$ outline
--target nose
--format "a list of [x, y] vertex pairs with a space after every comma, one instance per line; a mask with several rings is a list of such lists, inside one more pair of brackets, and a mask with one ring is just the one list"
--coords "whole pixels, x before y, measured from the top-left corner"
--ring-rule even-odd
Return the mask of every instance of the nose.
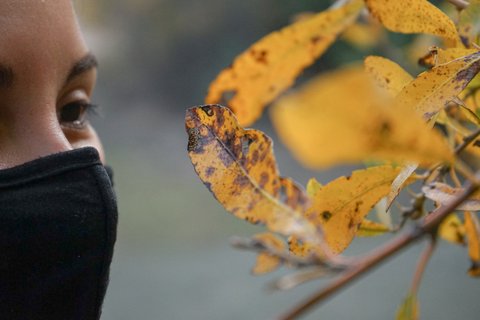
[[0, 169], [10, 168], [48, 155], [73, 149], [65, 136], [57, 119], [56, 112], [45, 112], [45, 109], [30, 110], [30, 112], [26, 112], [18, 115], [7, 125], [3, 127], [0, 133]]

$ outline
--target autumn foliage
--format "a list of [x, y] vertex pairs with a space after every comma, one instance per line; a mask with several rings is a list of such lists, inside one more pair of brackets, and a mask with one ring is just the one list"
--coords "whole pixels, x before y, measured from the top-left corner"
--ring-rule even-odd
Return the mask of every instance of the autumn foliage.
[[[385, 0], [339, 0], [324, 12], [304, 15], [294, 23], [259, 40], [234, 60], [231, 66], [221, 71], [210, 86], [205, 105], [187, 109], [188, 153], [199, 177], [228, 212], [251, 223], [265, 225], [266, 232], [245, 240], [236, 239], [236, 246], [257, 251], [259, 256], [252, 272], [259, 274], [270, 272], [283, 265], [295, 268], [297, 272], [278, 282], [279, 289], [289, 288], [318, 277], [336, 275], [331, 284], [285, 314], [280, 319], [292, 319], [398, 251], [421, 238], [427, 237], [431, 240], [419, 260], [410, 291], [398, 310], [397, 319], [419, 319], [417, 292], [422, 274], [439, 238], [466, 247], [472, 264], [467, 273], [473, 277], [480, 277], [480, 192], [476, 192], [480, 185], [480, 139], [480, 97], [477, 93], [480, 88], [480, 48], [478, 44], [480, 29], [480, 0], [446, 1], [443, 8], [451, 11], [451, 17], [426, 0], [389, 1]], [[354, 45], [374, 46], [385, 39], [386, 32], [419, 34], [413, 56], [425, 70], [413, 76], [395, 62], [385, 57], [375, 56], [320, 74], [298, 88], [285, 94], [305, 68], [314, 63], [340, 36]], [[301, 163], [312, 169], [322, 169], [341, 164], [370, 164], [348, 176], [340, 177], [324, 185], [313, 179], [304, 188], [288, 178], [281, 177], [273, 153], [271, 139], [261, 131], [243, 128], [253, 124], [270, 104], [270, 117], [281, 140]], [[348, 258], [341, 254], [357, 236], [378, 236], [390, 232], [399, 234], [392, 240], [362, 257]], [[410, 205], [391, 206], [403, 190], [411, 197]], [[392, 223], [391, 215], [400, 215], [400, 223]]]

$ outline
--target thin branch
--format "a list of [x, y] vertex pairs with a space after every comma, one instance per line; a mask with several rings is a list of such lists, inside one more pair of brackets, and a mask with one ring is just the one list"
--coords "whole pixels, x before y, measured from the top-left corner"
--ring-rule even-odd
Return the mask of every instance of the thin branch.
[[464, 0], [448, 0], [448, 2], [449, 2], [455, 6], [456, 6], [458, 10], [462, 10], [468, 7], [469, 4], [470, 3]]
[[290, 320], [295, 319], [307, 312], [310, 308], [334, 294], [347, 285], [352, 283], [355, 279], [371, 270], [399, 251], [405, 248], [412, 243], [418, 240], [427, 234], [431, 234], [450, 213], [478, 189], [479, 185], [469, 182], [462, 193], [461, 193], [454, 199], [447, 204], [438, 208], [424, 219], [422, 223], [414, 228], [395, 238], [381, 247], [374, 250], [366, 256], [357, 258], [351, 267], [325, 287], [278, 318], [280, 320]]
[[411, 291], [412, 292], [416, 294], [418, 291], [419, 286], [423, 275], [427, 265], [436, 247], [436, 235], [432, 234], [432, 236], [429, 242], [427, 247], [426, 247], [419, 260], [417, 266], [414, 276], [412, 280]]
[[480, 135], [480, 128], [478, 129], [468, 136], [464, 138], [462, 144], [458, 145], [455, 150], [455, 155], [458, 155], [471, 143]]

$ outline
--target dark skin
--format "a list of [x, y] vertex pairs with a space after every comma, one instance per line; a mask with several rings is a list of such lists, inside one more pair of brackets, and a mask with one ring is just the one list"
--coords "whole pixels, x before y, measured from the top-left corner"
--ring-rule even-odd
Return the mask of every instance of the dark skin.
[[71, 0], [1, 0], [0, 5], [0, 169], [8, 168], [51, 154], [87, 146], [93, 146], [99, 151], [103, 162], [103, 148], [94, 130], [87, 120], [87, 114], [91, 106], [91, 97], [96, 81], [96, 60], [87, 47], [79, 28], [72, 6]]

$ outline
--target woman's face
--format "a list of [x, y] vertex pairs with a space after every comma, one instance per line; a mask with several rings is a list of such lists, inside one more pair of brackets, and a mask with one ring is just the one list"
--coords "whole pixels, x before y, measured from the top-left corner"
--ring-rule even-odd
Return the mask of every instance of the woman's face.
[[98, 148], [103, 160], [103, 154], [100, 143], [93, 129], [86, 119], [87, 112], [91, 107], [90, 101], [96, 78], [96, 61], [87, 48], [76, 21], [71, 0], [1, 0], [0, 5], [0, 169], [12, 167], [46, 155], [84, 146], [92, 146]]

